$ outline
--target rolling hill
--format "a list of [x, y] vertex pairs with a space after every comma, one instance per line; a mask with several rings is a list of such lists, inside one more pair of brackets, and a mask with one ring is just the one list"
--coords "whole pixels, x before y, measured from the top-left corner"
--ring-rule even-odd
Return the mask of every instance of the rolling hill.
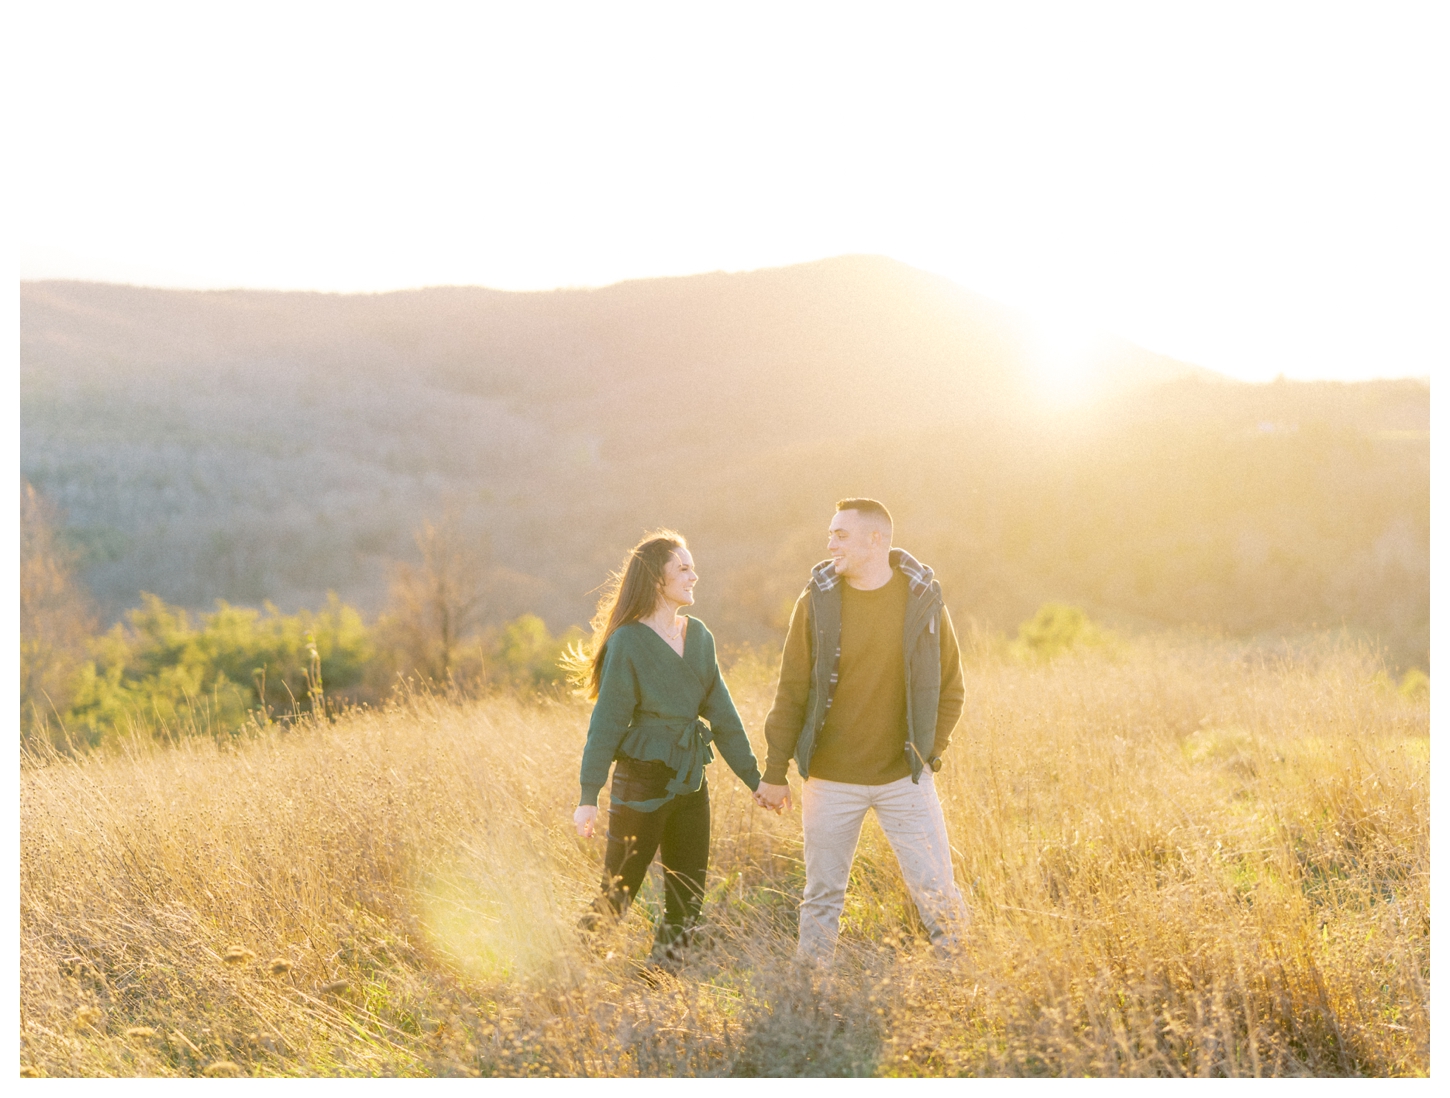
[[587, 619], [594, 589], [644, 527], [672, 523], [690, 536], [702, 568], [700, 612], [726, 641], [769, 641], [820, 548], [831, 503], [839, 494], [878, 494], [898, 516], [898, 540], [938, 567], [954, 612], [1006, 629], [1047, 598], [1072, 600], [1123, 624], [1200, 625], [1253, 635], [1344, 624], [1383, 638], [1399, 661], [1428, 660], [1428, 387], [1422, 382], [1240, 384], [1106, 336], [1096, 343], [1090, 403], [1051, 410], [1036, 376], [1028, 317], [886, 258], [846, 257], [782, 269], [629, 282], [600, 289], [515, 293], [456, 286], [376, 295], [178, 291], [70, 282], [21, 284], [21, 473], [64, 509], [91, 588], [110, 617], [150, 590], [173, 602], [319, 605], [328, 589], [372, 612], [383, 606], [391, 562], [410, 557], [415, 526], [451, 509], [493, 567], [493, 617], [537, 610], [556, 628]]

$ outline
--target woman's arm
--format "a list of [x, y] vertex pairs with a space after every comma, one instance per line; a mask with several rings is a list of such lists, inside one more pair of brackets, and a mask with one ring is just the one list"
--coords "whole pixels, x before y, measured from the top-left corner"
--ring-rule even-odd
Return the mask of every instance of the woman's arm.
[[634, 667], [626, 652], [627, 646], [616, 633], [607, 644], [601, 672], [599, 692], [591, 717], [580, 770], [581, 805], [597, 805], [598, 795], [608, 778], [610, 766], [621, 742], [628, 730], [639, 702], [639, 686]]
[[753, 792], [758, 787], [761, 777], [757, 761], [732, 698], [720, 672], [716, 658], [713, 637], [710, 637], [708, 659], [712, 674], [711, 685], [701, 706], [701, 715], [710, 723], [713, 740], [728, 765]]

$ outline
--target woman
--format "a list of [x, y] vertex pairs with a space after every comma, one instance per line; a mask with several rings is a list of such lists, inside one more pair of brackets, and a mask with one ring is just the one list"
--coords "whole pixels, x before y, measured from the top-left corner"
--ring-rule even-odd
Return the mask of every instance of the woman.
[[679, 965], [681, 939], [698, 918], [704, 890], [710, 839], [710, 805], [704, 766], [713, 758], [712, 741], [741, 780], [754, 792], [762, 776], [717, 662], [713, 637], [702, 622], [679, 611], [692, 604], [697, 575], [683, 537], [665, 529], [647, 536], [633, 548], [598, 606], [586, 679], [589, 696], [595, 700], [581, 765], [581, 799], [573, 818], [579, 836], [593, 837], [597, 816], [597, 798], [614, 762], [602, 893], [580, 925], [595, 929], [601, 914], [624, 915], [658, 849], [665, 878], [665, 913], [657, 929], [651, 961], [671, 968]]

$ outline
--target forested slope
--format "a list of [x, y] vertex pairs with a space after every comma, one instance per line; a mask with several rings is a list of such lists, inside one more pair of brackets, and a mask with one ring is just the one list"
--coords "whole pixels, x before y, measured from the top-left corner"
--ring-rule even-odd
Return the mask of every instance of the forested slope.
[[32, 283], [21, 286], [21, 472], [64, 511], [105, 616], [136, 604], [141, 589], [189, 606], [272, 600], [284, 608], [321, 605], [329, 589], [369, 611], [382, 607], [391, 562], [410, 557], [415, 526], [452, 508], [493, 568], [492, 618], [537, 610], [556, 628], [587, 619], [594, 589], [643, 527], [674, 523], [692, 538], [702, 570], [700, 610], [726, 641], [773, 639], [810, 563], [822, 556], [823, 528], [837, 494], [879, 494], [898, 515], [898, 541], [937, 566], [955, 613], [1008, 629], [1046, 599], [1070, 600], [1126, 625], [1202, 625], [1258, 635], [1343, 625], [1385, 638], [1399, 663], [1428, 659], [1428, 387], [1421, 382], [1237, 384], [1112, 339], [1097, 344], [1092, 401], [1053, 409], [1034, 380], [1031, 327], [1024, 316], [892, 261], [856, 256], [776, 270], [641, 281], [600, 289], [525, 294], [452, 287], [379, 295], [170, 291], [81, 283]]

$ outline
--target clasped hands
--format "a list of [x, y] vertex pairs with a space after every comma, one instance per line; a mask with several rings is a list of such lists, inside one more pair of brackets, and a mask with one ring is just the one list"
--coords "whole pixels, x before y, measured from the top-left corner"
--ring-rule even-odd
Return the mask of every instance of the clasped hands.
[[775, 812], [779, 814], [790, 809], [792, 805], [790, 789], [788, 784], [775, 785], [761, 781], [754, 794], [754, 799], [758, 806]]
[[[789, 784], [773, 785], [761, 781], [753, 796], [758, 806], [775, 812], [779, 814], [790, 809], [792, 805]], [[573, 821], [577, 834], [583, 838], [593, 838], [598, 814], [597, 805], [580, 805], [574, 810]]]

